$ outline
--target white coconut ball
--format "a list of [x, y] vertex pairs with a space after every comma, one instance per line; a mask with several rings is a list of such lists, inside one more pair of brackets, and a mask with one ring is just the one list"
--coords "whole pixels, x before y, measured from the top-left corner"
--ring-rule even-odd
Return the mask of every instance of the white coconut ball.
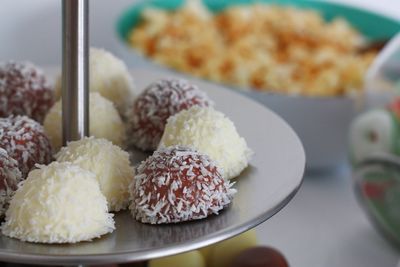
[[57, 161], [62, 162], [70, 162], [79, 166], [82, 168], [92, 172], [95, 174], [100, 186], [100, 188], [107, 200], [110, 211], [118, 211], [127, 208], [129, 199], [129, 185], [133, 179], [134, 175], [134, 169], [131, 167], [129, 159], [129, 154], [105, 139], [101, 139], [90, 137], [77, 141], [69, 142], [67, 146], [62, 148], [56, 156]]
[[101, 191], [94, 174], [70, 163], [62, 163], [54, 162], [47, 166], [43, 166], [30, 172], [27, 179], [20, 184], [10, 203], [9, 208], [6, 213], [6, 218], [1, 227], [4, 235], [24, 241], [42, 243], [74, 243], [82, 241], [88, 241], [111, 232], [115, 229], [113, 215], [108, 213], [107, 202]]
[[[133, 82], [126, 65], [123, 61], [104, 49], [94, 48], [90, 48], [89, 59], [89, 90], [92, 92], [97, 91], [104, 97], [108, 99], [114, 103], [119, 111], [123, 114], [128, 106], [133, 100], [135, 93]], [[61, 77], [59, 77], [56, 83], [56, 99], [60, 99], [61, 95]]]
[[[106, 139], [119, 146], [123, 146], [125, 139], [126, 132], [125, 131], [125, 126], [118, 112], [115, 108], [112, 102], [101, 96], [99, 93], [94, 92], [89, 94], [89, 127], [90, 135], [100, 138]], [[58, 151], [62, 144], [62, 104], [60, 99], [50, 110], [44, 121], [44, 129], [50, 140], [54, 151]]]
[[230, 179], [239, 175], [248, 165], [252, 152], [248, 147], [244, 138], [239, 135], [233, 122], [222, 113], [210, 107], [202, 107], [194, 106], [187, 110], [182, 111], [168, 119], [159, 147], [165, 147], [179, 145], [192, 147], [209, 156], [218, 163], [223, 170], [223, 174], [225, 178]]

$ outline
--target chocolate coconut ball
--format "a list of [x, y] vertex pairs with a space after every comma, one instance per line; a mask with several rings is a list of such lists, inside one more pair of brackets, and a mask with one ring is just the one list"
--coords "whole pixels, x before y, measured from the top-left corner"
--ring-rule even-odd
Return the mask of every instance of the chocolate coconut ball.
[[152, 224], [175, 223], [205, 218], [209, 215], [216, 214], [230, 203], [236, 190], [232, 188], [232, 184], [223, 178], [216, 164], [206, 155], [186, 147], [167, 147], [159, 150], [140, 164], [130, 190], [132, 202], [130, 208], [134, 217], [139, 221]]
[[22, 177], [25, 178], [30, 170], [37, 164], [49, 164], [52, 160], [52, 150], [49, 139], [46, 135], [42, 126], [37, 122], [25, 116], [11, 116], [7, 118], [0, 118], [0, 147], [6, 150], [10, 156], [18, 162], [18, 167], [22, 174]]
[[0, 148], [0, 217], [3, 217], [10, 201], [13, 192], [17, 189], [17, 185], [22, 179], [22, 175], [18, 167], [18, 163], [14, 158], [10, 157], [6, 150]]
[[10, 115], [25, 115], [39, 122], [43, 122], [44, 117], [53, 104], [54, 100], [53, 91], [49, 85], [43, 72], [30, 62], [11, 62], [0, 63], [0, 117], [7, 117]]
[[204, 107], [213, 105], [212, 101], [208, 97], [208, 96], [197, 87], [184, 80], [172, 78], [162, 79], [148, 86], [138, 97], [135, 101], [132, 108], [128, 112], [126, 116], [129, 121], [130, 142], [134, 145], [143, 150], [156, 150], [164, 130], [167, 120], [170, 116], [174, 115], [183, 110], [188, 109], [193, 106], [200, 106]]

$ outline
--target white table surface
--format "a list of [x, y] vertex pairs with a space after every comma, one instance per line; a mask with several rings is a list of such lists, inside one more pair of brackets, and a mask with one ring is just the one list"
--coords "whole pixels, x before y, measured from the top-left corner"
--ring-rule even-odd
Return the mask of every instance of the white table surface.
[[[345, 167], [340, 171], [333, 173], [308, 174], [300, 191], [286, 208], [269, 220], [257, 228], [261, 243], [273, 246], [282, 251], [288, 259], [291, 266], [302, 267], [358, 267], [396, 267], [399, 260], [399, 253], [377, 234], [359, 207], [352, 190], [351, 176], [349, 170]], [[19, 60], [30, 60], [41, 66], [59, 66], [61, 57], [61, 16], [60, 1], [48, 0], [1, 0], [0, 11], [0, 60], [14, 59]], [[133, 0], [91, 0], [90, 38], [92, 45], [105, 48], [124, 58], [124, 53], [115, 36], [114, 30], [116, 18], [123, 8], [132, 4]], [[377, 11], [400, 20], [400, 0], [341, 0], [337, 1]], [[127, 62], [129, 67], [147, 66], [143, 61], [139, 60], [134, 62]]]

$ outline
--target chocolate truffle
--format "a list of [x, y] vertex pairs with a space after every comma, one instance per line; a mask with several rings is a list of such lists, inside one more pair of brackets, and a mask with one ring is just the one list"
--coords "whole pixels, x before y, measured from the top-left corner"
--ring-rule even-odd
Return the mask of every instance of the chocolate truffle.
[[216, 214], [230, 203], [236, 190], [232, 189], [232, 184], [223, 178], [217, 166], [208, 156], [186, 147], [168, 147], [156, 151], [139, 166], [130, 190], [132, 202], [130, 208], [134, 217], [139, 221], [152, 224], [173, 223], [200, 219], [205, 218], [211, 214]]
[[0, 117], [7, 117], [10, 115], [25, 115], [39, 122], [43, 122], [44, 116], [54, 103], [54, 98], [53, 91], [49, 85], [43, 72], [30, 62], [15, 62], [12, 61], [0, 63]]
[[0, 147], [6, 150], [10, 156], [18, 162], [18, 166], [23, 178], [25, 178], [30, 170], [37, 164], [49, 164], [52, 160], [52, 150], [50, 142], [41, 125], [37, 122], [25, 116], [11, 116], [7, 118], [0, 118]]
[[4, 216], [10, 200], [13, 193], [17, 188], [18, 183], [22, 180], [22, 175], [19, 169], [17, 161], [9, 156], [6, 150], [0, 148], [0, 218]]
[[182, 110], [185, 110], [193, 106], [213, 106], [212, 102], [205, 93], [200, 90], [197, 86], [191, 84], [186, 80], [171, 78], [162, 79], [149, 85], [137, 98], [134, 103], [132, 108], [128, 112], [126, 116], [129, 121], [130, 142], [142, 150], [155, 150], [159, 143], [165, 127], [168, 118]]

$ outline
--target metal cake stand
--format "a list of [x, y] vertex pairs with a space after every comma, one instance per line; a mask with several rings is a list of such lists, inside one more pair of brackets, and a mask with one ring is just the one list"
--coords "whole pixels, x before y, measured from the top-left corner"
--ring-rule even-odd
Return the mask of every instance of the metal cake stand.
[[[255, 153], [250, 165], [238, 178], [235, 186], [238, 190], [232, 204], [218, 216], [211, 216], [206, 219], [192, 222], [157, 226], [142, 224], [134, 220], [127, 210], [115, 215], [116, 229], [113, 233], [91, 242], [82, 242], [77, 244], [55, 245], [26, 243], [0, 235], [0, 261], [49, 265], [82, 265], [116, 263], [140, 261], [180, 253], [216, 243], [239, 234], [256, 226], [271, 217], [287, 204], [297, 191], [301, 184], [305, 165], [305, 154], [300, 140], [291, 128], [279, 117], [263, 106], [234, 92], [217, 85], [203, 81], [193, 79], [193, 83], [197, 84], [203, 90], [215, 101], [217, 109], [225, 113], [235, 124], [239, 132], [246, 140]], [[88, 96], [87, 87], [88, 81], [87, 0], [63, 0], [63, 129], [64, 141], [79, 139], [88, 134]], [[136, 79], [137, 88], [141, 88], [165, 74], [141, 70], [132, 70], [132, 74]], [[132, 161], [136, 164], [148, 155], [131, 149]]]

